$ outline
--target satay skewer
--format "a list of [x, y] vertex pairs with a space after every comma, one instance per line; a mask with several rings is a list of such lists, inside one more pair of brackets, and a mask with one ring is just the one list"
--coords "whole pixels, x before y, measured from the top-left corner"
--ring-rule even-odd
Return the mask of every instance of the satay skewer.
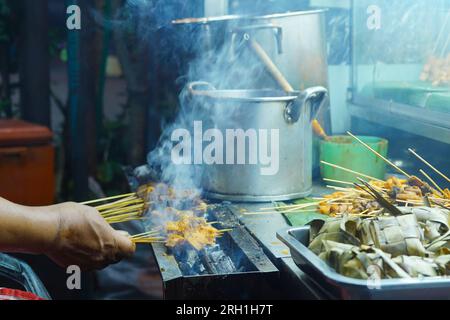
[[448, 177], [440, 171], [427, 161], [425, 159], [412, 149], [410, 148], [408, 148], [408, 151], [411, 153], [421, 161], [425, 164], [442, 177], [449, 182], [450, 182], [450, 178]]
[[443, 190], [424, 170], [420, 169], [419, 171], [435, 186], [437, 190], [439, 190], [440, 193], [444, 196], [445, 194]]
[[91, 200], [89, 201], [79, 203], [85, 205], [92, 204], [100, 202], [104, 202], [117, 199], [129, 197], [130, 196], [132, 196], [136, 193], [128, 193], [130, 194], [125, 194], [108, 197], [104, 198]]
[[409, 178], [413, 177], [412, 176], [399, 167], [382, 155], [367, 144], [357, 137], [351, 133], [352, 132], [347, 131], [347, 134], [353, 138], [357, 141], [364, 146], [373, 153], [380, 158], [390, 165], [398, 171]]
[[382, 180], [368, 175], [349, 169], [335, 164], [333, 164], [322, 160], [321, 163], [331, 167], [333, 167], [341, 170], [344, 171], [355, 174], [355, 175], [363, 177], [371, 180], [380, 181], [380, 182], [384, 180]]

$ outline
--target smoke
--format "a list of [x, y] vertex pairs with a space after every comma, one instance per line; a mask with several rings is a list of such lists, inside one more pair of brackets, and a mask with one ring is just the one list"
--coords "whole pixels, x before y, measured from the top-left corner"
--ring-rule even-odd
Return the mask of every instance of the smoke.
[[[188, 83], [196, 81], [206, 81], [213, 87], [219, 89], [261, 89], [278, 88], [258, 58], [250, 48], [243, 32], [238, 29], [248, 17], [242, 18], [231, 17], [206, 23], [191, 21], [194, 23], [173, 23], [174, 20], [194, 16], [192, 1], [173, 0], [169, 1], [128, 0], [111, 19], [106, 19], [100, 15], [94, 15], [97, 21], [129, 36], [135, 46], [147, 46], [166, 58], [165, 64], [171, 64], [173, 68], [180, 70], [180, 75], [173, 87], [182, 87], [179, 97], [179, 111], [174, 120], [164, 125], [158, 144], [147, 156], [148, 165], [160, 174], [160, 180], [177, 190], [191, 189], [201, 193], [202, 180], [209, 178], [203, 176], [202, 167], [197, 165], [182, 165], [173, 163], [171, 154], [174, 144], [171, 139], [172, 132], [177, 129], [184, 128], [192, 132], [193, 121], [203, 121], [205, 129], [216, 127], [215, 121], [219, 119], [228, 128], [240, 127], [234, 122], [239, 120], [233, 113], [233, 107], [221, 108], [210, 103], [207, 99], [202, 101], [193, 97], [192, 92], [185, 87]], [[253, 6], [253, 12], [269, 13], [269, 8], [273, 6], [274, 1], [265, 2], [258, 2], [262, 11]], [[268, 35], [268, 43], [276, 44], [274, 29], [259, 31]], [[233, 14], [240, 14], [238, 7], [233, 9]], [[247, 7], [245, 13], [251, 13]]]
[[[113, 18], [106, 22], [112, 28], [126, 33], [135, 40], [135, 45], [142, 46], [155, 46], [151, 41], [157, 39], [158, 47], [154, 49], [159, 55], [164, 57], [173, 67], [180, 70], [180, 76], [176, 82], [177, 86], [184, 87], [189, 83], [195, 81], [207, 81], [214, 87], [220, 89], [249, 89], [273, 86], [273, 81], [268, 77], [264, 68], [248, 50], [241, 50], [244, 45], [239, 37], [232, 38], [229, 32], [237, 22], [233, 20], [216, 22], [206, 25], [202, 23], [182, 24], [172, 24], [173, 20], [189, 17], [193, 12], [188, 10], [193, 6], [189, 1], [166, 1], [128, 0]], [[179, 95], [179, 112], [174, 120], [163, 127], [162, 134], [155, 149], [149, 152], [147, 159], [149, 166], [160, 173], [160, 180], [170, 185], [177, 190], [192, 189], [200, 192], [202, 176], [201, 168], [195, 165], [181, 165], [172, 163], [171, 152], [174, 145], [170, 138], [172, 133], [175, 129], [184, 128], [190, 130], [194, 121], [199, 121], [213, 125], [213, 119], [232, 120], [232, 113], [230, 109], [216, 108], [207, 103], [195, 103], [190, 91], [184, 88]], [[95, 19], [101, 23], [105, 23], [104, 19], [97, 15]]]

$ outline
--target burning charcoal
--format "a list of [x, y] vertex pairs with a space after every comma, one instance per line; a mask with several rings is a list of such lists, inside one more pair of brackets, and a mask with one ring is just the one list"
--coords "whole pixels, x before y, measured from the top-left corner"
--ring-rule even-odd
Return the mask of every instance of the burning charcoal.
[[186, 246], [180, 246], [173, 249], [174, 256], [178, 262], [180, 268], [184, 275], [196, 275], [205, 273], [206, 269], [202, 264], [199, 255], [197, 251]]
[[227, 274], [236, 272], [237, 270], [232, 261], [230, 257], [226, 255], [226, 253], [221, 249], [219, 245], [208, 247], [204, 249], [200, 252], [200, 256], [204, 264], [210, 273], [215, 274]]

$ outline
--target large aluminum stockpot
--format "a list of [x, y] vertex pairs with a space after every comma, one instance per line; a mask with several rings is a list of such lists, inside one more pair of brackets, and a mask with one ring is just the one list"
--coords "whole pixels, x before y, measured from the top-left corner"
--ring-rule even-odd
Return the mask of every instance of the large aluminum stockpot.
[[[253, 18], [250, 28], [242, 27], [240, 32], [251, 36], [258, 41], [274, 62], [295, 90], [302, 90], [314, 86], [319, 86], [328, 87], [328, 71], [326, 41], [325, 18], [326, 10], [313, 10], [311, 11], [300, 11], [262, 16]], [[274, 28], [275, 36], [270, 31], [270, 27]]]
[[[311, 116], [324, 100], [328, 90], [322, 87], [313, 87], [297, 93], [287, 93], [275, 90], [217, 90], [205, 82], [195, 82], [188, 85], [193, 104], [202, 109], [203, 131], [214, 128], [223, 138], [222, 158], [224, 163], [203, 164], [199, 166], [202, 177], [202, 187], [207, 197], [222, 200], [256, 202], [288, 200], [308, 196], [312, 187], [312, 149]], [[228, 132], [236, 133], [239, 128], [244, 135], [241, 140], [232, 136], [228, 137]], [[265, 160], [264, 155], [270, 158], [271, 162]]]
[[325, 15], [326, 10], [312, 10], [308, 11], [299, 11], [261, 16], [242, 16], [234, 15], [214, 17], [180, 19], [172, 22], [178, 27], [183, 39], [192, 39], [186, 43], [191, 54], [204, 59], [205, 63], [209, 63], [208, 57], [213, 56], [219, 52], [228, 52], [232, 55], [234, 49], [239, 50], [244, 47], [239, 44], [250, 37], [256, 40], [267, 53], [271, 59], [295, 90], [301, 90], [314, 86], [328, 87], [328, 73], [326, 48]]

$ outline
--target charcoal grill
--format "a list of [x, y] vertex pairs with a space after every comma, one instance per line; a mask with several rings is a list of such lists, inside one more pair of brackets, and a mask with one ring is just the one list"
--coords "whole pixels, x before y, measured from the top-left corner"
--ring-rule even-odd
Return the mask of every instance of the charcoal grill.
[[209, 218], [221, 222], [221, 227], [233, 229], [219, 239], [216, 246], [208, 247], [200, 251], [186, 248], [181, 248], [177, 250], [168, 250], [164, 244], [151, 244], [161, 274], [165, 299], [259, 299], [276, 298], [280, 296], [277, 287], [279, 271], [265, 254], [262, 249], [248, 232], [239, 222], [233, 214], [229, 204], [218, 204], [209, 210]]
[[[240, 215], [240, 210], [254, 211], [253, 205], [248, 207], [242, 203], [234, 205], [228, 201], [215, 206], [209, 213], [209, 220], [222, 222], [216, 227], [234, 230], [225, 234], [219, 241], [220, 247], [228, 247], [228, 252], [221, 253], [217, 248], [213, 248], [211, 252], [201, 253], [197, 260], [196, 253], [191, 251], [183, 255], [176, 252], [171, 252], [162, 244], [156, 243], [151, 246], [153, 254], [159, 268], [162, 281], [165, 299], [306, 299], [318, 299], [329, 298], [325, 293], [302, 272], [297, 267], [288, 254], [284, 253], [283, 246], [276, 241], [275, 232], [286, 226], [285, 220], [278, 215], [268, 223], [250, 218], [258, 216], [248, 216], [244, 221]], [[132, 190], [136, 190], [140, 185], [161, 180], [159, 169], [144, 165], [134, 169], [128, 167], [125, 172]], [[201, 261], [203, 266], [195, 265], [196, 273], [189, 272], [195, 261]], [[230, 266], [228, 259], [237, 260], [240, 256], [242, 262]]]

